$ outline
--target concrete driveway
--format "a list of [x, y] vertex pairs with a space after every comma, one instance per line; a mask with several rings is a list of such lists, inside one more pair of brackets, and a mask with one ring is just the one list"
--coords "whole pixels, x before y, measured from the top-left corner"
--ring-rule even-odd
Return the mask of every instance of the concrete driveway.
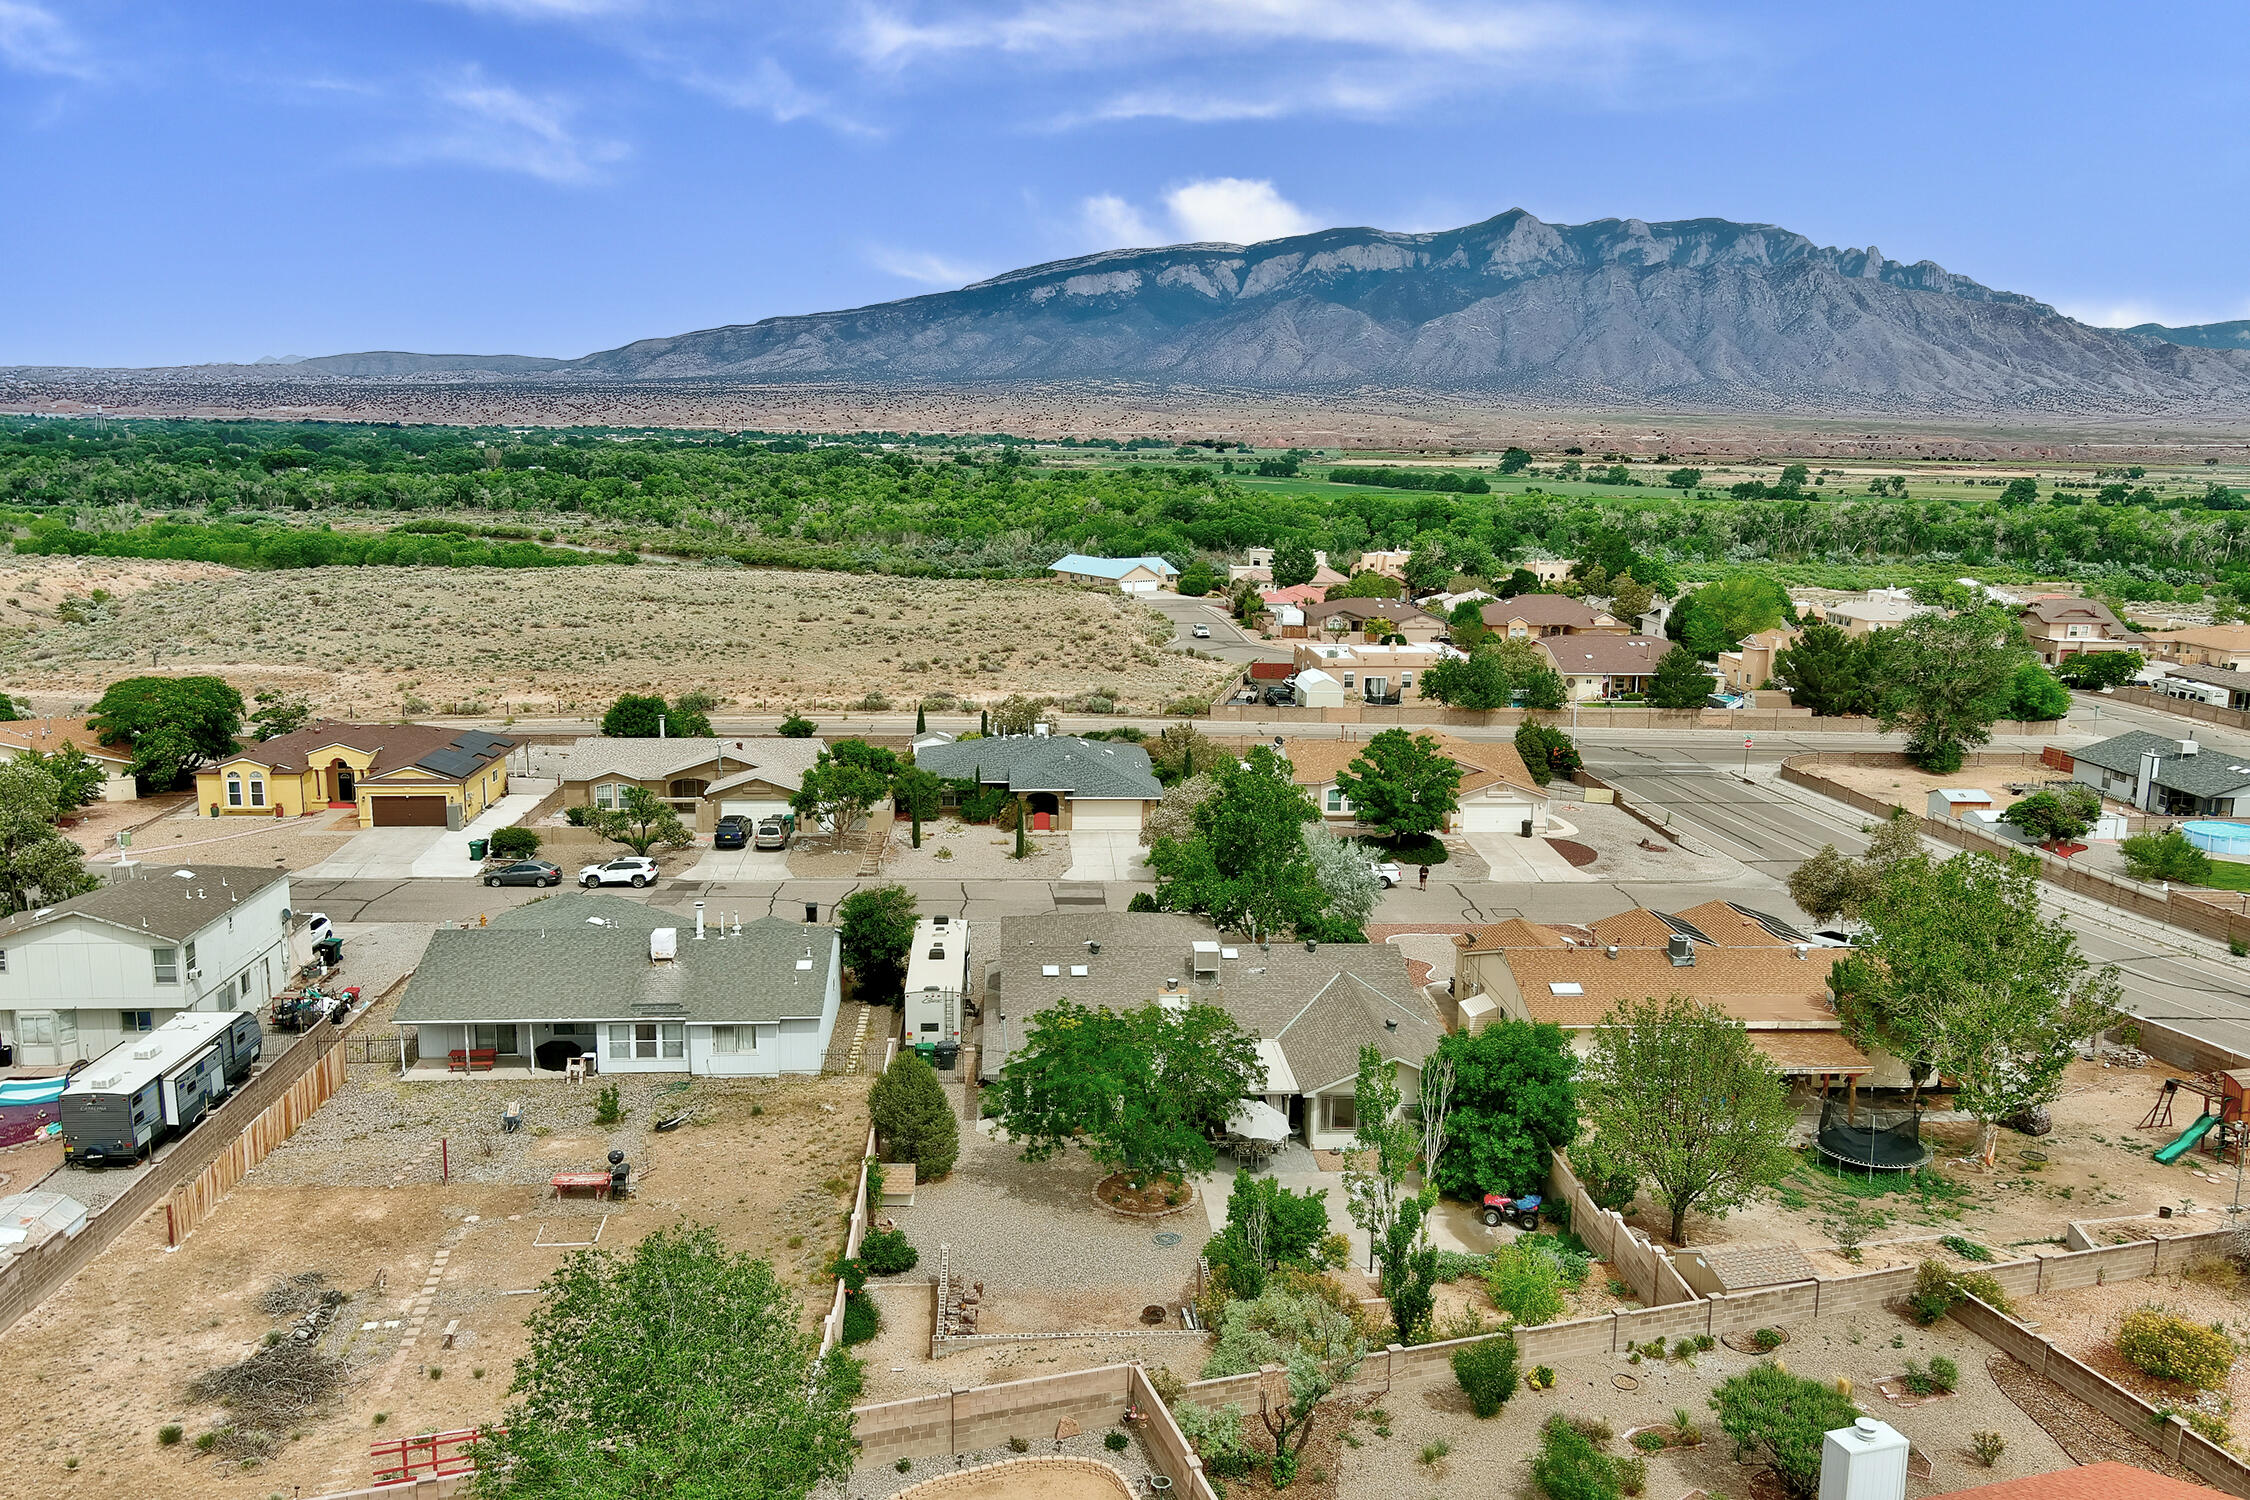
[[430, 852], [439, 839], [463, 839], [467, 836], [457, 831], [420, 827], [385, 827], [362, 830], [322, 863], [299, 873], [300, 878], [323, 879], [410, 879], [417, 861]]
[[1471, 848], [1490, 868], [1490, 879], [1495, 882], [1536, 883], [1588, 882], [1596, 878], [1573, 867], [1542, 838], [1525, 839], [1516, 834], [1494, 833], [1470, 833], [1463, 836]]
[[1142, 863], [1143, 852], [1137, 831], [1073, 831], [1068, 834], [1073, 862], [1063, 878], [1086, 881], [1127, 881], [1148, 878]]
[[747, 881], [786, 881], [789, 877], [786, 851], [762, 851], [747, 848], [736, 850], [706, 850], [697, 863], [680, 874], [679, 879], [691, 881], [722, 882]]

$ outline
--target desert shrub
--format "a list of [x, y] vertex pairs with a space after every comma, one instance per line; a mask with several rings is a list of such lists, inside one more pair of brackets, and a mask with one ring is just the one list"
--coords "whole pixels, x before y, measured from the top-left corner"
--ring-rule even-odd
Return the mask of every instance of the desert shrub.
[[1936, 1356], [1930, 1360], [1928, 1370], [1929, 1377], [1938, 1391], [1950, 1394], [1956, 1390], [1959, 1382], [1959, 1370], [1957, 1364], [1948, 1357]]
[[606, 1126], [615, 1125], [624, 1119], [624, 1111], [621, 1104], [619, 1087], [614, 1083], [603, 1086], [597, 1097], [597, 1106], [594, 1117], [594, 1124]]
[[1901, 1380], [1909, 1394], [1916, 1396], [1929, 1396], [1939, 1393], [1940, 1387], [1935, 1378], [1916, 1361], [1908, 1360]]
[[1540, 1448], [1533, 1461], [1531, 1477], [1548, 1500], [1617, 1500], [1622, 1491], [1615, 1461], [1599, 1451], [1594, 1442], [1559, 1414], [1550, 1417], [1542, 1429]]
[[1184, 1403], [1172, 1409], [1175, 1419], [1187, 1441], [1202, 1460], [1207, 1473], [1222, 1478], [1239, 1478], [1249, 1475], [1254, 1457], [1244, 1430], [1244, 1414], [1240, 1407], [1230, 1403], [1211, 1410]]
[[2218, 1328], [2197, 1324], [2169, 1309], [2153, 1303], [2132, 1310], [2119, 1322], [2116, 1338], [2119, 1354], [2145, 1374], [2210, 1390], [2223, 1384], [2237, 1353], [2234, 1343]]
[[1013, 1452], [1019, 1454], [1029, 1452], [1030, 1440], [1019, 1435], [1010, 1437], [1007, 1441], [1007, 1447]]
[[499, 828], [490, 836], [489, 851], [495, 858], [513, 860], [527, 859], [536, 855], [541, 845], [541, 836], [533, 829], [515, 826]]
[[1455, 1379], [1469, 1399], [1476, 1416], [1482, 1420], [1496, 1415], [1515, 1392], [1518, 1382], [1516, 1341], [1512, 1336], [1505, 1335], [1482, 1340], [1456, 1350], [1450, 1358]]
[[1939, 1242], [1945, 1249], [1964, 1259], [1981, 1263], [1988, 1263], [1994, 1260], [1994, 1253], [1988, 1248], [1959, 1235], [1942, 1236]]
[[1435, 1266], [1435, 1280], [1450, 1284], [1463, 1275], [1481, 1277], [1489, 1263], [1489, 1256], [1479, 1253], [1438, 1250]]
[[1734, 1440], [1739, 1460], [1762, 1452], [1783, 1486], [1792, 1496], [1807, 1497], [1818, 1492], [1824, 1433], [1851, 1425], [1860, 1414], [1851, 1399], [1831, 1387], [1787, 1372], [1776, 1364], [1763, 1363], [1720, 1384], [1711, 1399], [1723, 1430]]
[[1103, 1436], [1104, 1448], [1113, 1453], [1121, 1453], [1129, 1446], [1130, 1440], [1123, 1431], [1114, 1429]]
[[184, 1428], [178, 1424], [166, 1424], [158, 1429], [157, 1440], [161, 1446], [172, 1446], [178, 1444], [184, 1435]]
[[1628, 1497], [1637, 1497], [1645, 1493], [1647, 1470], [1645, 1460], [1637, 1456], [1627, 1456], [1611, 1460], [1620, 1493]]
[[1556, 1257], [1518, 1242], [1493, 1252], [1483, 1276], [1494, 1304], [1524, 1326], [1543, 1324], [1559, 1318], [1567, 1308], [1563, 1271]]
[[1159, 911], [1160, 909], [1153, 895], [1146, 891], [1138, 891], [1130, 898], [1127, 909], [1130, 913], [1149, 913]]
[[840, 1401], [847, 1406], [857, 1401], [864, 1392], [865, 1382], [865, 1361], [847, 1354], [840, 1348], [831, 1351], [819, 1367], [824, 1388], [834, 1392]]
[[1761, 1327], [1753, 1332], [1750, 1340], [1756, 1350], [1762, 1353], [1769, 1352], [1784, 1342], [1782, 1335], [1775, 1329]]
[[1945, 1316], [1967, 1296], [1972, 1296], [2003, 1313], [2012, 1312], [2012, 1305], [1997, 1279], [1988, 1272], [1955, 1273], [1936, 1260], [1924, 1260], [1919, 1267], [1914, 1287], [1906, 1299], [1907, 1312], [1918, 1324], [1929, 1326]]
[[895, 1275], [913, 1269], [918, 1260], [918, 1253], [901, 1230], [894, 1229], [870, 1231], [862, 1241], [861, 1258], [870, 1274], [881, 1276]]
[[1573, 1414], [1567, 1418], [1572, 1428], [1600, 1448], [1614, 1438], [1614, 1429], [1606, 1419], [1582, 1414]]
[[859, 1292], [846, 1298], [841, 1342], [846, 1346], [854, 1346], [872, 1340], [880, 1330], [880, 1314], [873, 1298]]
[[1433, 1469], [1451, 1453], [1450, 1442], [1440, 1439], [1424, 1446], [1418, 1455], [1418, 1461], [1425, 1466]]
[[584, 827], [593, 809], [587, 806], [580, 805], [566, 808], [565, 813], [566, 820], [569, 825], [575, 827]]
[[1634, 1447], [1644, 1452], [1652, 1453], [1660, 1451], [1667, 1446], [1666, 1439], [1660, 1434], [1650, 1429], [1644, 1429], [1634, 1433], [1630, 1441]]
[[1550, 1390], [1554, 1386], [1556, 1377], [1552, 1367], [1542, 1364], [1536, 1366], [1525, 1378], [1525, 1384], [1527, 1388], [1538, 1391]]
[[1971, 1449], [1974, 1456], [1981, 1465], [1988, 1468], [1993, 1467], [2006, 1448], [2004, 1436], [1997, 1431], [1983, 1430], [1971, 1434]]

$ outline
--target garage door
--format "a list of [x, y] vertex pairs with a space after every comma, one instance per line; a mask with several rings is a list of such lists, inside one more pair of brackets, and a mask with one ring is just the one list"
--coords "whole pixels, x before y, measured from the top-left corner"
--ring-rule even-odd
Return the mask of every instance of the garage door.
[[1138, 831], [1141, 825], [1143, 803], [1137, 800], [1111, 799], [1077, 799], [1072, 802], [1072, 831]]
[[441, 796], [379, 796], [371, 798], [373, 826], [424, 826], [444, 828], [447, 823], [447, 798]]
[[724, 799], [720, 802], [719, 813], [720, 817], [737, 816], [747, 819], [755, 819], [788, 811], [788, 805], [782, 801], [754, 799]]
[[1461, 807], [1461, 828], [1463, 832], [1493, 832], [1520, 833], [1522, 821], [1531, 813], [1523, 804], [1511, 802], [1470, 802]]

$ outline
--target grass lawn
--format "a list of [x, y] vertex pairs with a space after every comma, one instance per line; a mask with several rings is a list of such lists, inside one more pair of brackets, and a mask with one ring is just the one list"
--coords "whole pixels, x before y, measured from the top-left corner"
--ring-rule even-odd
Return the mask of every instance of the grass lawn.
[[2250, 890], [2250, 863], [2213, 858], [2208, 877], [2197, 883], [2206, 888], [2240, 892]]

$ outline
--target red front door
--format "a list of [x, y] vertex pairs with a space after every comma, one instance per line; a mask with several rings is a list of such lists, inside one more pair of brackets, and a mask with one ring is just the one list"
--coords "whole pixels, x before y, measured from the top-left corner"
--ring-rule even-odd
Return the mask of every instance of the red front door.
[[1052, 815], [1045, 812], [1037, 812], [1033, 814], [1032, 825], [1034, 831], [1050, 831], [1052, 824]]

